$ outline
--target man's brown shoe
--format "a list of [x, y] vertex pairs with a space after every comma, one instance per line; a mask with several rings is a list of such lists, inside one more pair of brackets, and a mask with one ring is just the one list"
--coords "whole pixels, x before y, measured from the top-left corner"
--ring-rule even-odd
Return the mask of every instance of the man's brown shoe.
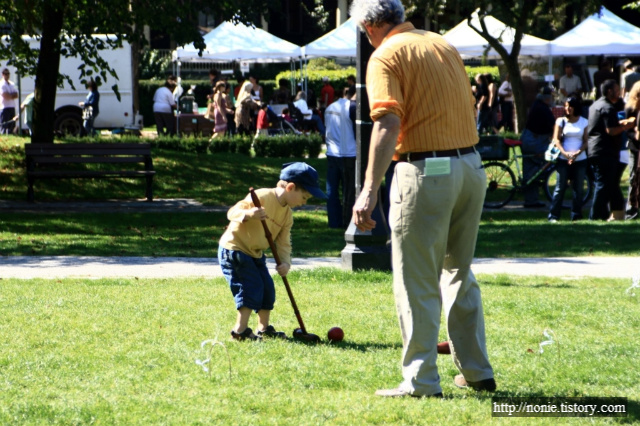
[[458, 374], [460, 375], [455, 376], [454, 381], [455, 385], [460, 388], [471, 388], [476, 391], [480, 392], [481, 391], [494, 392], [497, 386], [494, 378], [486, 379], [476, 382], [467, 381], [462, 374]]
[[416, 395], [400, 389], [396, 388], [394, 389], [387, 389], [377, 390], [375, 393], [376, 396], [379, 396], [393, 398], [404, 397], [409, 396], [417, 398], [428, 397], [439, 398], [443, 398], [442, 392], [431, 395]]

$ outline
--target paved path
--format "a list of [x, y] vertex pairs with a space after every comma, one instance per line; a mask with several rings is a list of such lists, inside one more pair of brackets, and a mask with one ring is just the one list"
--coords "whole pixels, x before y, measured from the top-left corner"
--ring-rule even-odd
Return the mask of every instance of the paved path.
[[[142, 257], [101, 257], [43, 256], [17, 256], [13, 257], [0, 257], [0, 278], [53, 278], [76, 277], [94, 278], [111, 277], [128, 277], [151, 278], [199, 276], [206, 277], [216, 277], [221, 275], [216, 258], [164, 258]], [[478, 274], [535, 275], [574, 278], [585, 276], [595, 277], [630, 278], [640, 275], [640, 263], [636, 257], [577, 257], [573, 258], [521, 258], [499, 259], [474, 259], [473, 270]], [[294, 258], [292, 268], [341, 267], [341, 258]], [[274, 268], [273, 260], [269, 259], [270, 268]]]
[[[130, 277], [149, 278], [195, 276], [209, 277], [220, 276], [216, 258], [163, 258], [141, 257], [92, 257], [48, 256], [42, 257], [18, 256], [14, 257], [0, 257], [0, 278], [38, 278], [86, 277], [90, 278], [113, 277]], [[637, 257], [578, 257], [574, 258], [523, 258], [501, 259], [476, 259], [472, 270], [477, 274], [540, 275], [544, 276], [571, 277], [591, 276], [596, 277], [629, 278], [640, 275], [640, 264]], [[38, 202], [32, 203], [17, 201], [0, 200], [0, 212], [24, 213], [99, 212], [193, 212], [226, 211], [228, 207], [206, 206], [192, 199], [156, 199], [151, 203], [141, 200], [122, 200]], [[293, 268], [313, 268], [323, 266], [341, 268], [341, 258], [301, 258], [293, 260]], [[523, 210], [521, 203], [512, 203], [505, 208]], [[326, 208], [322, 206], [305, 206], [310, 209]], [[536, 209], [544, 214], [545, 209]]]

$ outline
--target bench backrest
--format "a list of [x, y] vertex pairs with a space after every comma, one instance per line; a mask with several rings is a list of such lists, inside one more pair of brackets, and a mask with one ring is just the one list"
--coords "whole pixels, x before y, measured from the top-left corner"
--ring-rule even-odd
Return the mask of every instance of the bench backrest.
[[151, 157], [151, 144], [124, 143], [78, 143], [62, 144], [40, 143], [30, 143], [25, 145], [25, 152], [28, 164], [31, 168], [34, 163], [39, 164], [86, 163], [144, 163], [147, 170], [152, 170], [153, 168]]

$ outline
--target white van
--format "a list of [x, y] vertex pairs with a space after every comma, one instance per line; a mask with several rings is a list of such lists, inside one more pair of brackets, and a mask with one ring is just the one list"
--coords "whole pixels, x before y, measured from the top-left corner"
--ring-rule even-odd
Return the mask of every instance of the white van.
[[[142, 129], [142, 116], [138, 115], [134, 116], [133, 107], [133, 86], [136, 77], [132, 65], [131, 47], [129, 43], [123, 41], [123, 47], [114, 50], [106, 49], [100, 51], [100, 56], [108, 62], [111, 68], [115, 70], [118, 80], [107, 73], [107, 81], [102, 81], [98, 89], [100, 94], [99, 113], [94, 122], [94, 126], [97, 130], [104, 129], [133, 128]], [[80, 135], [82, 131], [82, 109], [77, 105], [85, 100], [88, 90], [80, 81], [78, 68], [82, 62], [78, 57], [61, 57], [59, 73], [68, 75], [74, 83], [75, 91], [65, 80], [63, 88], [57, 87], [55, 107], [54, 130], [66, 134]], [[9, 66], [14, 84], [19, 88], [21, 95], [21, 103], [28, 95], [34, 91], [35, 83], [35, 76], [22, 77], [18, 80], [15, 68]], [[116, 83], [121, 98], [119, 102], [111, 87]], [[31, 44], [33, 49], [39, 49], [39, 40], [32, 39]], [[21, 116], [22, 128], [27, 129]], [[105, 34], [94, 36], [106, 38]]]

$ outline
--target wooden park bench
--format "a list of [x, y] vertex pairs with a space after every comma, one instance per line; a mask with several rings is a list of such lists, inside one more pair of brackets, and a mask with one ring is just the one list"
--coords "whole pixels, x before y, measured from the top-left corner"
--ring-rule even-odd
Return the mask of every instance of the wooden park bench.
[[[150, 144], [124, 143], [75, 143], [63, 144], [41, 143], [30, 143], [25, 145], [28, 187], [27, 198], [29, 202], [34, 202], [34, 191], [33, 187], [35, 179], [82, 178], [111, 178], [115, 177], [132, 178], [146, 178], [146, 199], [150, 202], [153, 198], [152, 185], [154, 174]], [[86, 167], [90, 164], [104, 164], [110, 166], [98, 167]], [[118, 165], [115, 169], [112, 165]]]

